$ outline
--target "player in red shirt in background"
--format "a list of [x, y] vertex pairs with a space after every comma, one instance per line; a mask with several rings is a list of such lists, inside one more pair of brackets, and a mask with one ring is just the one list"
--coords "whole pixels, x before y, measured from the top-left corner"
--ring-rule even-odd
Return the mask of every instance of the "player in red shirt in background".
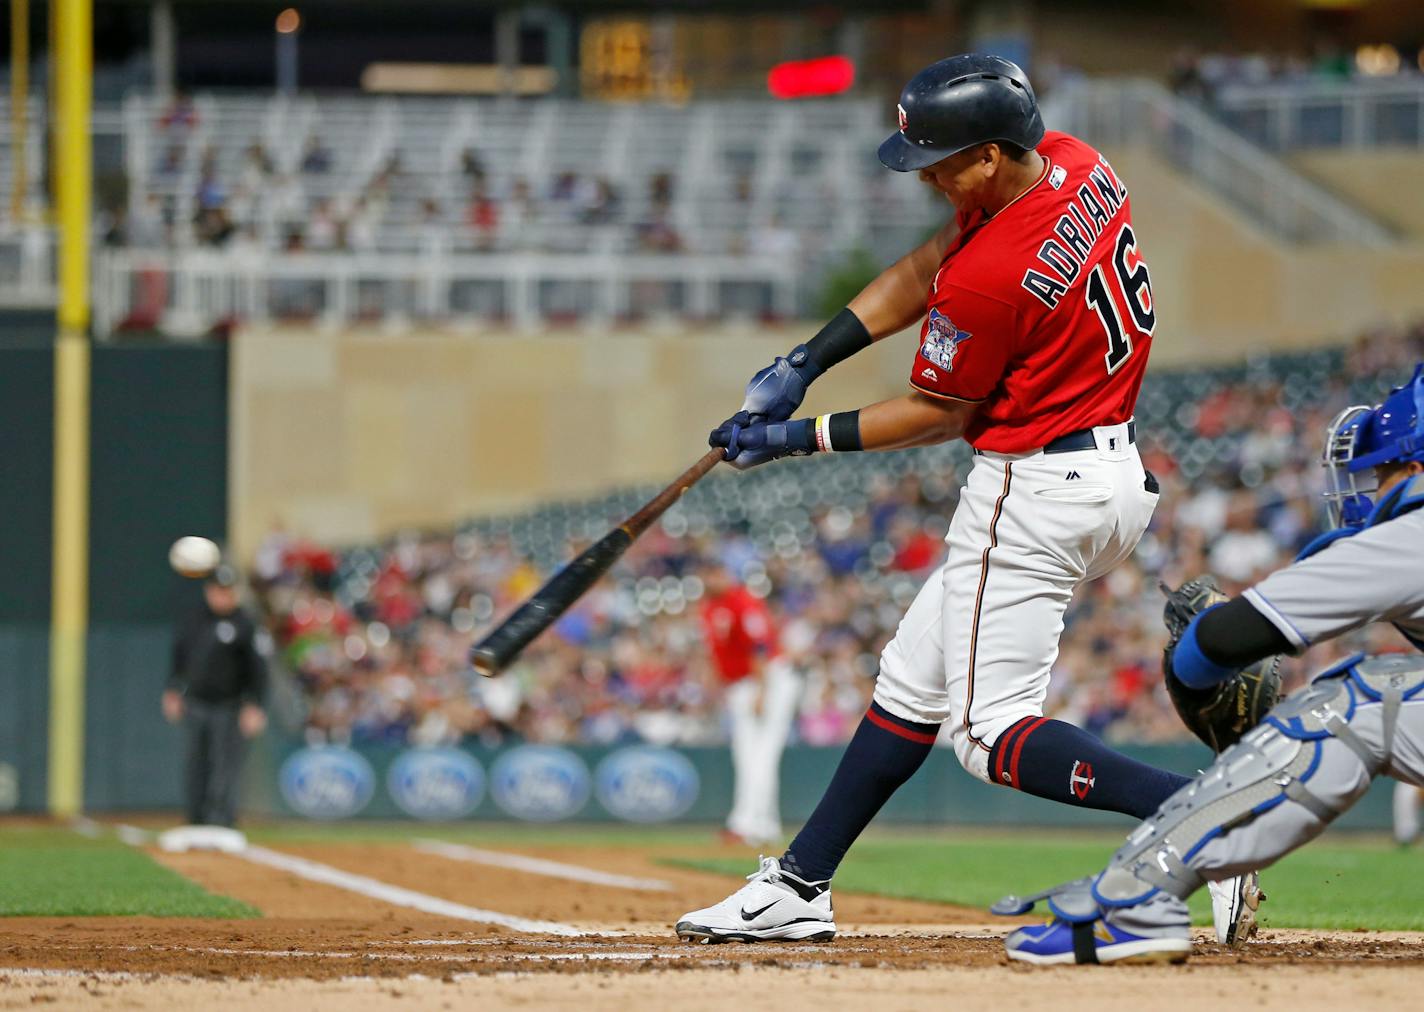
[[[1189, 779], [1127, 758], [1082, 729], [1041, 715], [1067, 605], [1079, 584], [1107, 573], [1134, 550], [1155, 508], [1158, 486], [1137, 455], [1133, 412], [1157, 320], [1150, 278], [1133, 226], [1127, 188], [1103, 156], [1078, 138], [1045, 130], [1032, 88], [1021, 68], [998, 57], [970, 54], [940, 61], [915, 76], [903, 90], [897, 110], [899, 130], [880, 147], [879, 158], [891, 170], [914, 173], [954, 207], [954, 220], [875, 279], [812, 339], [752, 377], [743, 409], [710, 434], [738, 469], [789, 455], [906, 448], [963, 439], [975, 449], [974, 461], [950, 526], [946, 561], [928, 578], [882, 655], [873, 701], [815, 811], [781, 858], [767, 858], [749, 884], [721, 903], [683, 916], [675, 930], [687, 941], [825, 939], [835, 936], [829, 881], [851, 844], [893, 793], [920, 767], [938, 737], [946, 739], [967, 771], [985, 781], [1073, 805], [1146, 817]], [[853, 411], [789, 421], [810, 382], [843, 359], [922, 320], [906, 395]]]
[[800, 679], [779, 655], [778, 638], [765, 603], [736, 581], [724, 565], [712, 564], [700, 573], [706, 590], [700, 608], [704, 635], [715, 671], [724, 689], [730, 723], [734, 779], [733, 807], [726, 824], [725, 837], [734, 842], [762, 845], [778, 842], [782, 837], [779, 802], [779, 763], [801, 696]]

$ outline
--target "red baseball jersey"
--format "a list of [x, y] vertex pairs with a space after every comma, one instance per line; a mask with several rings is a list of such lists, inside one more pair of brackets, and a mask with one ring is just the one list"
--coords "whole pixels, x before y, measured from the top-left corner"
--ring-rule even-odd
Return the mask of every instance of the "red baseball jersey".
[[701, 613], [705, 636], [715, 666], [723, 681], [737, 682], [753, 673], [758, 658], [765, 660], [776, 655], [776, 641], [772, 627], [770, 614], [764, 603], [743, 587], [735, 587], [722, 594], [705, 598], [702, 604]]
[[960, 231], [947, 250], [932, 287], [910, 383], [926, 395], [980, 403], [964, 437], [977, 449], [1008, 453], [1028, 453], [1071, 431], [1127, 421], [1132, 416], [1149, 353], [1156, 317], [1149, 273], [1133, 230], [1127, 189], [1099, 151], [1070, 135], [1049, 131], [1037, 150], [1046, 163], [1041, 178], [992, 217], [979, 211], [959, 217]]

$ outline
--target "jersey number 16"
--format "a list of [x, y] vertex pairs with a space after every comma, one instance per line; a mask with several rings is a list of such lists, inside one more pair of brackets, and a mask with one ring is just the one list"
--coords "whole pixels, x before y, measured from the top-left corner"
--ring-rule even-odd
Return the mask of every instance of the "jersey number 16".
[[[1147, 265], [1138, 254], [1135, 234], [1129, 224], [1124, 224], [1118, 234], [1112, 258], [1121, 298], [1139, 334], [1150, 337], [1155, 327], [1155, 308]], [[1100, 261], [1091, 272], [1086, 285], [1085, 300], [1098, 316], [1107, 334], [1108, 348], [1105, 358], [1107, 372], [1112, 375], [1133, 353], [1133, 339], [1119, 310], [1119, 301], [1112, 297], [1104, 263]]]

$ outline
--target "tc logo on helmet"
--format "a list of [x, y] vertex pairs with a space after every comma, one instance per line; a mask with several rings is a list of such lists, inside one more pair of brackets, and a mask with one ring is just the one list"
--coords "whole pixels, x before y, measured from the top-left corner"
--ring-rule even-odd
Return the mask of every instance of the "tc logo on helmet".
[[906, 131], [908, 124], [908, 117], [903, 105], [897, 103], [898, 124], [900, 132], [903, 133]]

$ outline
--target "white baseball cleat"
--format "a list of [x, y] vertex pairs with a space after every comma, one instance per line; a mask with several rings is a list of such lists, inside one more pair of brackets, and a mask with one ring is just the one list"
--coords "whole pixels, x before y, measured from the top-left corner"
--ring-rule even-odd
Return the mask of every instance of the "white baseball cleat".
[[714, 906], [684, 914], [675, 925], [675, 933], [683, 940], [706, 944], [730, 941], [828, 941], [836, 935], [829, 882], [807, 882], [783, 869], [776, 857], [763, 857], [758, 871], [748, 877], [748, 884]]
[[1258, 929], [1256, 917], [1259, 906], [1266, 898], [1259, 885], [1259, 873], [1253, 872], [1219, 881], [1207, 882], [1211, 898], [1215, 931], [1218, 942], [1232, 948], [1239, 947], [1255, 935]]

